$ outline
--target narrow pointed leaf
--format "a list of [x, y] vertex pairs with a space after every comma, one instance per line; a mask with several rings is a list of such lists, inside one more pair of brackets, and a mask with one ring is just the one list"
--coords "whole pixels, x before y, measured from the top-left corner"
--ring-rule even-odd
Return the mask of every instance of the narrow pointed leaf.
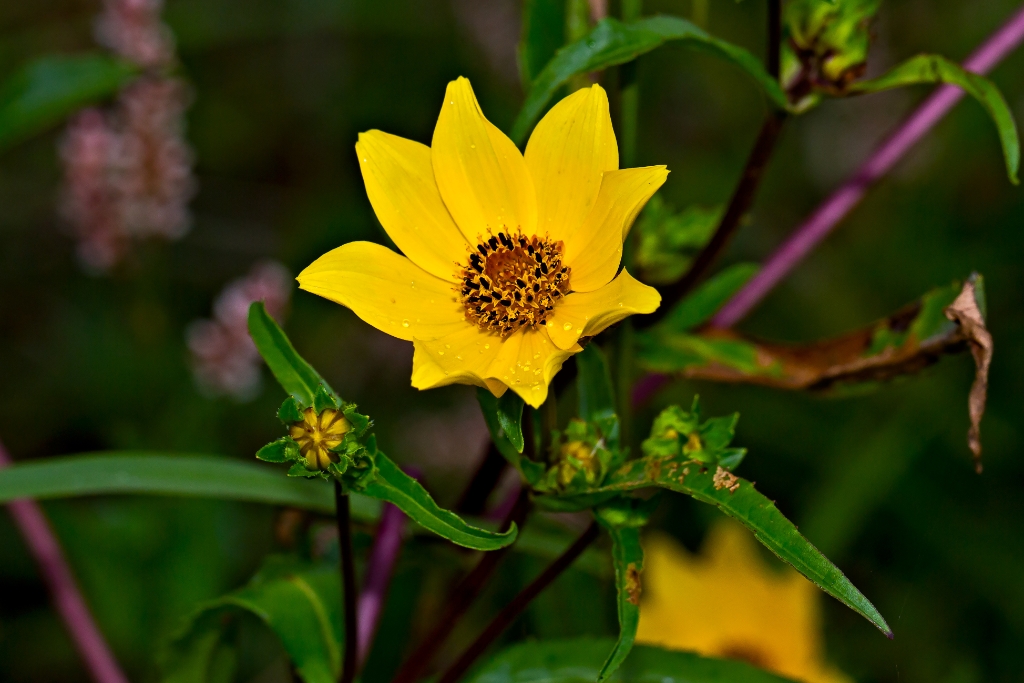
[[698, 500], [715, 506], [747, 527], [763, 545], [822, 589], [867, 619], [889, 637], [893, 634], [881, 614], [838, 568], [816, 549], [777, 508], [774, 503], [754, 488], [753, 484], [720, 468], [713, 472], [695, 462], [661, 458], [643, 458], [631, 462], [612, 475], [609, 481], [600, 491], [624, 491], [655, 486], [686, 494]]
[[405, 473], [379, 450], [375, 455], [376, 469], [372, 476], [362, 487], [362, 494], [396, 505], [412, 519], [427, 529], [459, 545], [480, 550], [495, 550], [513, 543], [518, 531], [514, 523], [507, 532], [497, 533], [471, 526], [454, 513], [439, 507], [425, 489], [414, 479]]
[[[486, 422], [498, 447], [514, 464], [524, 449], [525, 443], [521, 424], [525, 404], [521, 398], [513, 392], [507, 390], [501, 398], [494, 397], [487, 389], [478, 388], [477, 393], [479, 403]], [[514, 449], [516, 455], [510, 457], [510, 453], [504, 453], [509, 445]]]
[[617, 595], [617, 611], [619, 626], [619, 637], [601, 669], [597, 678], [599, 682], [604, 681], [616, 671], [626, 659], [633, 647], [639, 623], [640, 613], [641, 573], [643, 569], [643, 553], [640, 541], [640, 529], [635, 527], [607, 527], [612, 539], [612, 553]]
[[138, 68], [123, 60], [99, 54], [44, 57], [25, 66], [0, 86], [0, 151], [60, 122], [78, 109], [103, 100], [113, 95], [138, 73]]
[[340, 587], [336, 568], [326, 564], [313, 567], [285, 567], [283, 558], [272, 558], [262, 571], [245, 587], [211, 602], [200, 609], [172, 641], [164, 658], [164, 669], [170, 673], [181, 670], [183, 661], [190, 656], [191, 646], [206, 645], [209, 635], [199, 640], [194, 635], [196, 631], [209, 633], [211, 622], [223, 624], [246, 612], [260, 619], [279, 639], [298, 674], [305, 683], [336, 683], [341, 666], [341, 645], [343, 630]]
[[999, 89], [987, 78], [964, 70], [961, 66], [941, 56], [923, 54], [911, 58], [877, 78], [855, 83], [849, 87], [849, 93], [870, 93], [923, 83], [945, 83], [960, 87], [982, 105], [995, 123], [1002, 147], [1009, 178], [1014, 184], [1018, 183], [1017, 173], [1020, 162], [1020, 147], [1017, 128], [1012, 112]]
[[[21, 498], [47, 499], [110, 494], [142, 494], [209, 498], [295, 507], [333, 515], [335, 507], [332, 487], [321, 481], [309, 481], [283, 477], [278, 467], [219, 456], [134, 452], [111, 453], [64, 456], [18, 463], [0, 469], [0, 504]], [[352, 496], [352, 516], [363, 521], [373, 521], [380, 517], [380, 504], [375, 500], [356, 494]]]
[[560, 49], [534, 79], [522, 108], [512, 128], [511, 139], [520, 144], [556, 92], [574, 76], [626, 63], [670, 41], [679, 40], [695, 48], [710, 52], [731, 62], [741, 68], [757, 82], [776, 106], [786, 108], [788, 104], [785, 94], [777, 82], [765, 70], [759, 59], [744, 49], [714, 37], [693, 23], [679, 17], [660, 15], [625, 23], [609, 17], [602, 20], [583, 38]]
[[333, 390], [314, 368], [299, 355], [282, 329], [267, 312], [263, 302], [254, 302], [249, 308], [248, 325], [250, 334], [260, 354], [281, 386], [303, 406], [312, 406], [318, 387], [322, 384], [333, 394]]
[[[580, 683], [596, 680], [604, 657], [613, 644], [612, 639], [584, 637], [564, 640], [526, 641], [509, 647], [481, 666], [467, 679], [467, 683]], [[609, 680], [625, 683], [786, 683], [790, 679], [785, 679], [740, 661], [705, 658], [690, 652], [675, 651], [648, 646], [636, 646], [629, 658]]]

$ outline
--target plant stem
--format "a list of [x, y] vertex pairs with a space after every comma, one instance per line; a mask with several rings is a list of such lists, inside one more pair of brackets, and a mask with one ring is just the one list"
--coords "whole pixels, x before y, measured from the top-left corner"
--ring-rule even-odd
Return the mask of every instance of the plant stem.
[[592, 522], [585, 532], [560, 556], [553, 562], [509, 603], [501, 611], [449, 669], [440, 677], [437, 683], [455, 683], [501, 634], [525, 609], [531, 601], [535, 598], [578, 558], [599, 535], [599, 529], [596, 522]]
[[[507, 546], [501, 549], [484, 553], [479, 562], [452, 592], [447, 603], [447, 609], [435, 626], [403, 664], [393, 679], [392, 683], [414, 683], [428, 666], [433, 658], [480, 592], [502, 559], [513, 546]], [[520, 492], [515, 504], [501, 526], [502, 531], [507, 530], [513, 521], [521, 528], [526, 520], [529, 507], [528, 491], [524, 486]]]
[[781, 111], [772, 111], [764, 122], [722, 219], [712, 238], [699, 253], [687, 273], [678, 281], [660, 290], [663, 300], [659, 308], [652, 314], [639, 317], [634, 324], [639, 329], [647, 328], [658, 322], [672, 309], [673, 305], [689, 293], [707, 273], [727, 247], [753, 204], [761, 181], [787, 115]]
[[344, 656], [340, 683], [354, 683], [358, 657], [358, 631], [356, 583], [351, 530], [350, 501], [348, 495], [343, 492], [340, 480], [334, 479], [336, 510], [336, 518], [339, 535], [339, 541], [345, 633]]
[[474, 474], [461, 496], [455, 508], [459, 512], [470, 515], [478, 515], [484, 512], [487, 501], [499, 481], [507, 466], [506, 461], [492, 440], [488, 439], [487, 448]]
[[[396, 564], [401, 551], [406, 518], [403, 512], [395, 505], [386, 502], [384, 506], [365, 574], [364, 586], [359, 598], [357, 638], [358, 648], [357, 669], [362, 670], [370, 651], [381, 617], [388, 587]], [[417, 480], [420, 474], [409, 471]]]
[[[42, 509], [35, 501], [26, 499], [9, 502], [7, 506], [15, 524], [25, 541], [39, 568], [42, 578], [48, 589], [55, 608], [63, 621], [92, 679], [97, 683], [128, 683], [127, 679], [95, 622], [67, 562], [59, 541], [56, 537]], [[0, 468], [8, 466], [11, 460], [0, 442]]]
[[[814, 211], [767, 260], [760, 272], [747, 283], [712, 319], [711, 326], [722, 328], [732, 327], [766, 296], [863, 199], [869, 188], [891, 169], [965, 94], [961, 89], [952, 85], [943, 85], [936, 90], [869, 158], [856, 174], [841, 186]], [[1020, 9], [962, 64], [965, 70], [980, 74], [986, 74], [1024, 41], [1024, 9]]]
[[[760, 184], [777, 142], [787, 116], [783, 110], [772, 110], [764, 121], [722, 218], [712, 238], [699, 253], [688, 270], [680, 280], [661, 289], [663, 302], [653, 314], [639, 317], [635, 323], [637, 329], [647, 328], [664, 318], [677, 302], [687, 295], [704, 277], [729, 245], [755, 201]], [[767, 41], [766, 66], [769, 73], [777, 80], [780, 72], [781, 42], [781, 0], [768, 0], [767, 23], [768, 34]]]

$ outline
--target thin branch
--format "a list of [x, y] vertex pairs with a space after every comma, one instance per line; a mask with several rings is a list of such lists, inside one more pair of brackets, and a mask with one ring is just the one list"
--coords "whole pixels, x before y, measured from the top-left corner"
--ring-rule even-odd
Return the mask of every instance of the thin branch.
[[599, 535], [599, 526], [593, 521], [586, 531], [560, 556], [553, 562], [530, 584], [517, 595], [490, 623], [472, 644], [463, 653], [453, 665], [439, 678], [438, 683], [455, 683], [501, 634], [525, 609], [531, 601], [535, 598], [573, 563]]
[[786, 118], [786, 113], [774, 110], [764, 122], [722, 219], [713, 236], [697, 256], [687, 273], [678, 281], [661, 289], [663, 302], [653, 314], [638, 317], [634, 322], [636, 329], [644, 329], [658, 322], [672, 309], [673, 305], [687, 295], [706, 274], [728, 246], [754, 202], [762, 178]]
[[356, 584], [351, 529], [350, 501], [348, 495], [343, 492], [340, 480], [334, 479], [336, 510], [336, 518], [339, 535], [339, 541], [342, 588], [342, 596], [344, 611], [344, 656], [340, 683], [354, 683], [358, 658], [358, 629]]
[[486, 450], [474, 474], [455, 507], [456, 511], [469, 515], [478, 515], [484, 512], [488, 499], [500, 480], [507, 467], [507, 462], [491, 439], [488, 439]]
[[357, 669], [361, 670], [365, 664], [373, 643], [383, 610], [388, 587], [402, 547], [406, 518], [401, 509], [387, 502], [383, 507], [382, 513], [366, 570], [363, 590], [359, 597], [357, 634], [358, 650]]
[[[733, 326], [755, 306], [816, 247], [863, 198], [870, 187], [889, 171], [965, 94], [961, 89], [952, 85], [942, 85], [872, 154], [856, 174], [840, 187], [815, 210], [768, 259], [759, 273], [753, 278], [718, 312], [711, 322], [714, 327], [725, 328]], [[984, 75], [1024, 41], [1024, 9], [1021, 9], [963, 63], [964, 70]]]
[[[447, 609], [432, 630], [403, 664], [391, 683], [414, 683], [424, 671], [492, 575], [503, 557], [508, 553], [512, 546], [507, 546], [498, 550], [486, 552], [474, 568], [452, 592], [447, 603]], [[529, 509], [528, 490], [524, 486], [520, 491], [515, 505], [501, 526], [502, 531], [507, 530], [514, 521], [521, 529]]]
[[[60, 544], [40, 506], [34, 501], [25, 499], [7, 503], [10, 513], [38, 566], [49, 591], [55, 607], [68, 630], [73, 642], [95, 683], [127, 683], [128, 681], [93, 618], [67, 562]], [[8, 466], [11, 460], [0, 442], [0, 468]]]

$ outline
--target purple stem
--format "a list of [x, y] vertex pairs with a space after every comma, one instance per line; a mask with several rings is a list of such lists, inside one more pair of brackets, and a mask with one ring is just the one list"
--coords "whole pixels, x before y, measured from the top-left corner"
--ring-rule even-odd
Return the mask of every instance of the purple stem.
[[[964, 91], [954, 85], [942, 85], [871, 156], [858, 172], [831, 195], [817, 209], [768, 259], [759, 273], [748, 282], [711, 320], [711, 325], [720, 328], [732, 327], [755, 306], [861, 201], [868, 189], [895, 165], [964, 95]], [[964, 70], [984, 75], [1024, 41], [1024, 7], [963, 63]]]
[[[38, 566], [51, 595], [55, 608], [65, 623], [74, 643], [95, 683], [129, 683], [98, 628], [79, 589], [58, 541], [42, 510], [36, 502], [25, 499], [8, 502], [8, 509]], [[9, 467], [11, 460], [0, 442], [0, 468]]]
[[[358, 654], [357, 671], [361, 669], [366, 662], [381, 618], [386, 595], [397, 559], [401, 551], [405, 528], [406, 517], [399, 508], [389, 503], [385, 502], [367, 566], [363, 589], [358, 602], [357, 650]], [[418, 481], [423, 475], [415, 468], [406, 467], [406, 471]]]

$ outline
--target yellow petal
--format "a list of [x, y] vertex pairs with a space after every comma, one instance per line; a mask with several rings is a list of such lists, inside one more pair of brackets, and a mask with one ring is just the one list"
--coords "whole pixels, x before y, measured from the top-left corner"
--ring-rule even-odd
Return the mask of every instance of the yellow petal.
[[574, 346], [567, 350], [557, 349], [543, 330], [520, 331], [504, 341], [475, 327], [468, 327], [448, 336], [427, 341], [416, 340], [416, 351], [427, 355], [439, 372], [428, 366], [425, 359], [421, 359], [417, 376], [414, 356], [414, 386], [425, 388], [458, 382], [486, 386], [496, 395], [501, 395], [500, 384], [510, 388], [532, 406], [539, 407], [547, 397], [549, 383], [569, 356], [580, 351], [580, 347]]
[[452, 384], [467, 384], [484, 387], [497, 397], [501, 397], [507, 389], [505, 385], [493, 379], [483, 379], [469, 370], [453, 373], [445, 370], [435, 362], [422, 343], [414, 340], [414, 354], [413, 359], [412, 386], [422, 390], [446, 386]]
[[555, 240], [564, 240], [582, 224], [597, 198], [603, 172], [618, 170], [618, 151], [609, 111], [608, 98], [602, 87], [596, 84], [569, 95], [553, 107], [537, 125], [527, 145], [525, 159], [537, 192], [538, 233], [542, 235], [546, 232]]
[[428, 273], [408, 259], [380, 245], [366, 242], [354, 242], [342, 246], [322, 256], [298, 275], [300, 288], [339, 303], [353, 310], [361, 319], [380, 330], [393, 336], [410, 341], [414, 338], [436, 338], [466, 327], [463, 309], [456, 303], [453, 285]]
[[592, 292], [571, 293], [554, 308], [548, 322], [548, 334], [556, 346], [563, 349], [571, 348], [581, 336], [594, 336], [608, 327], [633, 314], [647, 314], [657, 309], [661, 300], [660, 294], [653, 288], [638, 282], [623, 269], [612, 282]]
[[474, 245], [491, 230], [496, 233], [503, 229], [520, 230], [530, 235], [535, 232], [537, 207], [534, 187], [522, 155], [513, 143], [484, 117], [468, 80], [461, 77], [449, 84], [434, 133], [432, 144], [432, 161], [436, 182], [447, 208], [464, 235]]
[[550, 383], [561, 367], [565, 360], [582, 349], [575, 345], [566, 350], [560, 349], [553, 344], [543, 329], [535, 330], [520, 330], [503, 343], [496, 357], [488, 370], [488, 376], [502, 381], [528, 404], [536, 408], [543, 404], [547, 397]]
[[571, 268], [570, 283], [574, 292], [590, 292], [606, 284], [614, 277], [621, 259], [622, 244], [635, 218], [649, 199], [664, 182], [669, 172], [664, 165], [612, 171], [604, 174], [597, 200], [584, 222], [565, 242], [565, 263]]
[[407, 257], [423, 269], [440, 278], [454, 281], [457, 267], [466, 257], [467, 242], [448, 213], [434, 179], [430, 148], [423, 144], [375, 130], [360, 134], [356, 150], [368, 197], [375, 212], [386, 232]]

